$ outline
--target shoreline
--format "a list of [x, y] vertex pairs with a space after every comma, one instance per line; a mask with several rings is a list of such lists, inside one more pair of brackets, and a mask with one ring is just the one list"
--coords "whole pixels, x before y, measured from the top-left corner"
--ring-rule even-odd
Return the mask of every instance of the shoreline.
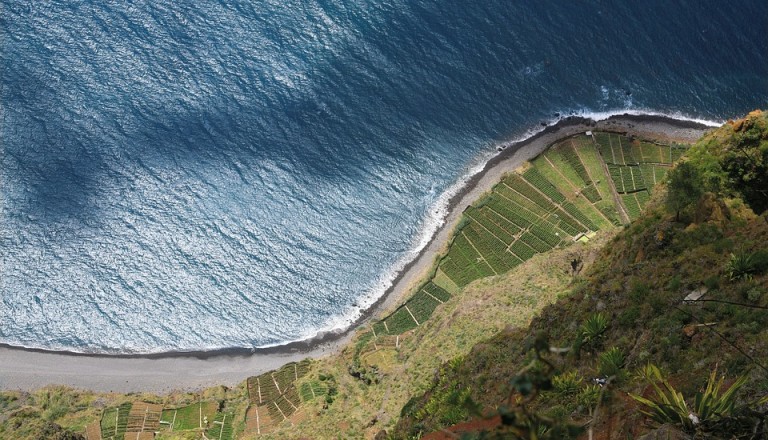
[[267, 348], [228, 348], [205, 351], [186, 351], [132, 354], [85, 353], [69, 351], [19, 347], [0, 343], [0, 389], [33, 390], [49, 384], [58, 384], [104, 392], [149, 391], [163, 393], [175, 390], [195, 390], [215, 385], [236, 385], [247, 378], [305, 358], [321, 358], [341, 351], [360, 326], [384, 314], [406, 298], [434, 266], [435, 258], [443, 252], [464, 210], [497, 183], [501, 177], [539, 154], [556, 141], [589, 130], [609, 131], [668, 141], [692, 142], [714, 127], [695, 121], [654, 114], [633, 114], [623, 113], [596, 121], [584, 116], [567, 116], [522, 140], [501, 144], [500, 151], [484, 163], [479, 171], [465, 179], [463, 184], [447, 201], [447, 214], [426, 245], [396, 272], [390, 286], [347, 329], [320, 333], [316, 337]]

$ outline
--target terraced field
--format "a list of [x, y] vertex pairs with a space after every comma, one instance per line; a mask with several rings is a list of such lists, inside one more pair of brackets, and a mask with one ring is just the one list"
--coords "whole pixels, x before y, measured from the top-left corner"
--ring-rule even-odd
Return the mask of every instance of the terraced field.
[[298, 363], [290, 363], [275, 371], [271, 371], [258, 376], [248, 377], [247, 384], [249, 397], [252, 407], [255, 407], [254, 416], [257, 416], [256, 427], [258, 432], [268, 432], [274, 429], [276, 425], [290, 418], [298, 409], [302, 401], [296, 383], [299, 379], [306, 375], [309, 370], [310, 360], [307, 359]]
[[128, 422], [128, 416], [132, 406], [129, 402], [118, 407], [104, 409], [106, 410], [102, 413], [101, 424], [101, 437], [105, 440], [122, 440], [125, 434]]
[[435, 275], [405, 303], [388, 316], [370, 326], [374, 344], [388, 336], [402, 334], [423, 324], [440, 304], [448, 300], [465, 286], [476, 279], [505, 273], [535, 255], [557, 247], [566, 246], [585, 235], [622, 225], [622, 215], [629, 220], [637, 218], [648, 200], [653, 187], [663, 180], [672, 163], [685, 151], [685, 146], [670, 146], [626, 137], [615, 133], [596, 132], [569, 137], [553, 145], [523, 169], [505, 176], [487, 195], [465, 211], [447, 252], [439, 262]]

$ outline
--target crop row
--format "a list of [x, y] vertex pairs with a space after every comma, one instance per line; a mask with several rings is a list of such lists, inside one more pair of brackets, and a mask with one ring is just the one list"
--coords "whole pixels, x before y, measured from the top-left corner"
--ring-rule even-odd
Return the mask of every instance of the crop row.
[[266, 406], [270, 417], [274, 420], [279, 421], [286, 419], [292, 415], [295, 411], [294, 407], [290, 405], [290, 403], [283, 399], [279, 399], [281, 400], [271, 402]]
[[570, 187], [580, 188], [586, 185], [588, 181], [584, 181], [582, 176], [567, 162], [562, 151], [567, 146], [567, 142], [565, 141], [551, 147], [531, 162], [549, 181], [562, 190], [570, 191]]
[[616, 210], [616, 206], [611, 202], [606, 202], [604, 203], [600, 203], [595, 205], [605, 216], [614, 226], [621, 226], [621, 222], [618, 211]]
[[474, 268], [457, 263], [452, 257], [449, 251], [449, 255], [443, 258], [440, 263], [440, 268], [445, 275], [459, 287], [463, 287], [479, 277]]
[[519, 210], [514, 208], [514, 205], [508, 200], [502, 198], [496, 194], [492, 194], [489, 198], [489, 201], [486, 206], [517, 227], [518, 231], [526, 228], [530, 225], [530, 221], [527, 220], [519, 214]]
[[328, 391], [328, 387], [323, 383], [319, 381], [310, 381], [302, 384], [300, 388], [300, 396], [303, 402], [307, 402], [312, 400], [318, 397], [327, 395]]
[[634, 143], [633, 148], [635, 156], [642, 163], [654, 163], [671, 164], [671, 158], [670, 149], [668, 146], [655, 144], [643, 141]]
[[230, 413], [217, 413], [211, 424], [211, 428], [208, 429], [206, 433], [206, 437], [212, 440], [234, 440], [234, 435], [233, 422], [234, 414]]
[[482, 256], [484, 261], [491, 267], [496, 274], [504, 273], [511, 269], [516, 264], [510, 259], [511, 255], [506, 252], [507, 245], [502, 241], [486, 231], [482, 230], [478, 224], [473, 222], [463, 229], [463, 233], [465, 233], [467, 238], [471, 240]]
[[579, 232], [583, 232], [585, 229], [572, 218], [566, 215], [562, 209], [558, 209], [547, 218], [547, 223], [543, 224], [543, 226], [551, 228], [555, 233], [558, 230], [563, 231], [566, 235], [573, 236], [577, 235]]
[[526, 232], [521, 236], [520, 240], [537, 252], [540, 253], [547, 252], [553, 248], [546, 242], [540, 239], [530, 232]]
[[[556, 203], [561, 203], [565, 201], [565, 197], [558, 191], [556, 187], [543, 176], [541, 174], [536, 168], [530, 168], [523, 173], [524, 179], [544, 194], [552, 201]], [[546, 209], [547, 205], [541, 205]]]
[[408, 308], [413, 315], [420, 324], [424, 322], [429, 318], [440, 303], [422, 290], [418, 291], [407, 303]]
[[414, 319], [405, 307], [401, 307], [391, 315], [385, 319], [386, 324], [390, 334], [401, 334], [418, 326]]
[[510, 250], [521, 259], [525, 261], [531, 258], [535, 255], [535, 251], [531, 247], [519, 240], [511, 245]]
[[432, 282], [428, 282], [422, 289], [441, 301], [446, 303], [451, 297], [450, 293], [444, 289]]
[[564, 145], [561, 151], [561, 153], [565, 160], [584, 182], [585, 186], [589, 186], [592, 182], [591, 178], [588, 173], [585, 167], [574, 148], [572, 145]]
[[589, 202], [594, 203], [599, 202], [597, 201], [603, 200], [594, 184], [590, 184], [582, 189], [581, 193]]
[[633, 194], [622, 194], [621, 197], [623, 203], [631, 220], [635, 220], [640, 216], [641, 208], [637, 200]]
[[595, 133], [595, 138], [598, 143], [598, 149], [606, 164], [625, 165], [636, 164], [639, 163], [632, 153], [629, 139], [623, 136], [605, 133]]
[[[515, 240], [513, 234], [511, 234], [489, 218], [489, 214], [493, 214], [493, 211], [484, 205], [482, 208], [470, 208], [465, 211], [465, 215], [489, 233], [493, 235], [506, 244], [508, 244]], [[513, 229], [520, 230], [512, 224]]]
[[469, 240], [484, 258], [488, 254], [502, 254], [506, 251], [507, 244], [499, 238], [489, 232], [478, 223], [474, 221], [472, 221], [463, 228], [461, 232]]
[[636, 198], [641, 209], [645, 207], [645, 206], [648, 202], [650, 198], [650, 194], [646, 191], [639, 191], [634, 194]]
[[511, 244], [514, 240], [514, 235], [520, 232], [520, 228], [506, 218], [494, 211], [489, 207], [484, 207], [479, 210], [472, 211], [472, 218], [475, 220], [507, 244]]
[[643, 173], [645, 180], [649, 190], [653, 188], [657, 184], [664, 180], [668, 172], [671, 168], [667, 166], [649, 165], [641, 165], [641, 169]]
[[598, 146], [598, 150], [606, 164], [611, 164], [624, 165], [624, 161], [620, 153], [614, 150], [611, 135], [607, 133], [595, 133], [594, 136]]
[[521, 195], [545, 210], [545, 211], [549, 211], [553, 205], [552, 201], [536, 190], [534, 186], [526, 180], [516, 174], [512, 174], [505, 179], [504, 184], [513, 189]]
[[505, 184], [501, 184], [494, 188], [495, 191], [504, 198], [508, 205], [511, 201], [514, 208], [521, 207], [537, 216], [543, 216], [550, 208], [551, 203], [545, 199], [540, 200], [546, 205], [543, 208], [538, 202], [534, 202], [531, 198], [540, 197], [539, 194], [531, 192], [530, 194], [524, 195], [518, 191], [513, 189]]
[[125, 403], [117, 407], [107, 409], [103, 412], [100, 425], [102, 437], [104, 439], [110, 439], [117, 440], [123, 438], [127, 425], [128, 417], [131, 407], [131, 403]]
[[631, 193], [646, 188], [645, 182], [640, 168], [635, 166], [625, 166], [609, 165], [610, 174], [616, 186], [617, 192], [622, 193]]
[[534, 225], [530, 228], [530, 232], [534, 235], [539, 239], [547, 243], [551, 247], [555, 247], [561, 242], [561, 238], [559, 234], [552, 225], [548, 223]]

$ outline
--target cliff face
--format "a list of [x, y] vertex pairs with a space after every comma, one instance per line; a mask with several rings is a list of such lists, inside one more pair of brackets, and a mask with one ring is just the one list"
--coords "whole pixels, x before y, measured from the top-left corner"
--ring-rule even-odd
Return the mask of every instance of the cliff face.
[[759, 429], [768, 409], [757, 402], [768, 394], [768, 220], [765, 195], [768, 188], [768, 124], [764, 113], [757, 111], [711, 132], [692, 147], [683, 161], [693, 169], [699, 191], [681, 209], [679, 219], [666, 203], [675, 187], [656, 191], [644, 214], [608, 244], [586, 274], [577, 277], [561, 300], [545, 308], [526, 330], [509, 329], [474, 347], [468, 355], [444, 366], [426, 393], [412, 399], [405, 407], [393, 437], [404, 438], [433, 433], [424, 438], [450, 438], [438, 431], [469, 432], [494, 438], [526, 438], [535, 431], [540, 438], [576, 438], [588, 428], [603, 438], [635, 438], [659, 425], [637, 410], [653, 412], [628, 393], [659, 400], [647, 376], [641, 374], [649, 364], [659, 367], [665, 380], [686, 399], [689, 412], [699, 416], [693, 397], [704, 388], [712, 371], [726, 378], [723, 390], [741, 376], [745, 377], [734, 404], [739, 410], [690, 427], [679, 421], [672, 424], [680, 437], [697, 431], [712, 438]]

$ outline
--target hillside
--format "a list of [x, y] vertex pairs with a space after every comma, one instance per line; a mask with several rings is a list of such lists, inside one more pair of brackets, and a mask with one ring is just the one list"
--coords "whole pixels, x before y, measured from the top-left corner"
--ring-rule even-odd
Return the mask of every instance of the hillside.
[[[764, 185], [768, 155], [766, 116], [757, 112], [712, 132], [691, 148], [665, 139], [652, 139], [599, 130], [562, 139], [521, 169], [504, 177], [493, 189], [465, 211], [452, 240], [427, 277], [391, 312], [357, 330], [353, 343], [337, 356], [289, 364], [278, 370], [251, 377], [235, 388], [216, 387], [199, 393], [108, 395], [51, 387], [34, 393], [0, 392], [0, 435], [16, 438], [318, 438], [416, 438], [427, 434], [439, 439], [441, 430], [499, 433], [505, 439], [514, 427], [506, 422], [520, 409], [521, 386], [537, 390], [524, 399], [526, 411], [551, 419], [550, 438], [565, 437], [558, 427], [572, 422], [618, 438], [635, 437], [650, 429], [627, 392], [650, 396], [645, 382], [634, 373], [650, 361], [662, 369], [666, 378], [686, 396], [692, 396], [715, 368], [731, 381], [741, 374], [748, 374], [738, 402], [747, 402], [766, 395], [768, 354], [766, 275], [768, 232]], [[681, 301], [694, 291], [707, 293], [693, 304]], [[611, 379], [604, 388], [592, 384], [596, 377]], [[526, 347], [542, 348], [542, 360], [530, 364], [537, 352]], [[567, 349], [558, 354], [546, 353], [549, 346]], [[584, 333], [592, 323], [603, 331]], [[672, 166], [684, 154], [683, 165]]]
[[[659, 367], [667, 381], [693, 404], [691, 397], [704, 388], [711, 373], [724, 376], [728, 387], [742, 374], [747, 378], [737, 397], [738, 404], [756, 403], [728, 417], [715, 417], [687, 430], [709, 438], [728, 438], [742, 433], [747, 438], [764, 438], [768, 382], [768, 215], [765, 211], [765, 179], [768, 162], [768, 133], [765, 116], [757, 111], [744, 119], [726, 124], [697, 143], [675, 173], [685, 172], [685, 185], [675, 184], [679, 176], [671, 176], [669, 188], [654, 195], [645, 213], [604, 247], [595, 264], [573, 283], [564, 298], [544, 309], [527, 330], [511, 328], [478, 345], [467, 355], [443, 367], [428, 392], [406, 404], [394, 438], [416, 437], [472, 419], [474, 423], [453, 426], [450, 431], [508, 435], [517, 428], [524, 434], [533, 427], [549, 434], [538, 438], [569, 438], [562, 426], [590, 427], [603, 438], [636, 438], [655, 425], [637, 410], [644, 408], [628, 392], [657, 400], [647, 379], [638, 374], [648, 363]], [[689, 192], [686, 204], [670, 203], [680, 186]], [[533, 362], [537, 349], [552, 365], [551, 371], [544, 361]], [[598, 388], [593, 378], [610, 379], [608, 384]], [[562, 347], [568, 351], [549, 354], [546, 347]], [[424, 438], [451, 438], [437, 433]]]

